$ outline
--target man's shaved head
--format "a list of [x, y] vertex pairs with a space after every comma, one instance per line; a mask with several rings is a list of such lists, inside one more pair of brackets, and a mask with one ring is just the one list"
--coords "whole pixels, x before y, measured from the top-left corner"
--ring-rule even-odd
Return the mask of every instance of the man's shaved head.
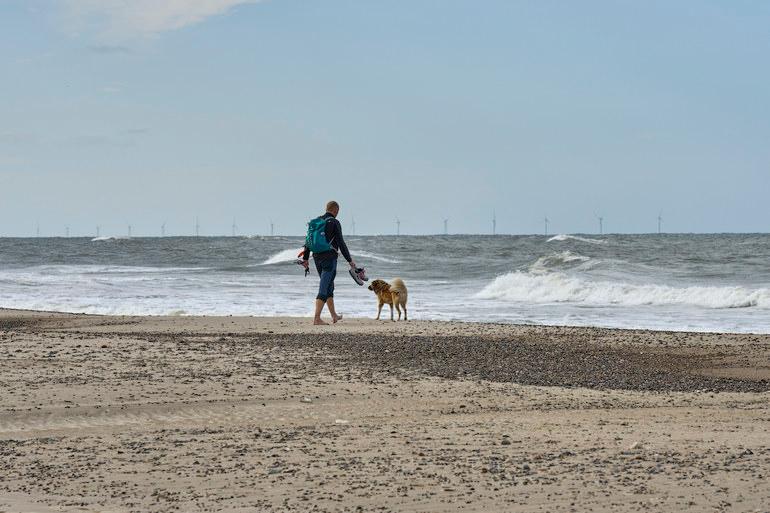
[[340, 208], [338, 202], [331, 200], [333, 201], [329, 201], [326, 205], [326, 211], [335, 215], [338, 213]]

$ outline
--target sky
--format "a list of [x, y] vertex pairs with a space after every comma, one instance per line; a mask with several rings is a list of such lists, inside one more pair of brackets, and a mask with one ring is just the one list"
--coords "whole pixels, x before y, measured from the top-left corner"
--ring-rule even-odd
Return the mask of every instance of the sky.
[[441, 233], [446, 218], [450, 233], [490, 233], [494, 211], [498, 233], [542, 233], [547, 215], [550, 233], [596, 233], [601, 215], [605, 232], [642, 233], [657, 231], [657, 216], [668, 232], [770, 232], [770, 3], [762, 1], [682, 1], [351, 0], [0, 0], [0, 236], [45, 236], [76, 235], [125, 235], [130, 224], [134, 235], [158, 236], [164, 222], [168, 234], [191, 235], [198, 217], [201, 235], [230, 234], [234, 220], [239, 234], [266, 234], [272, 220], [276, 233], [299, 235], [330, 198], [340, 202], [343, 227], [349, 232], [354, 217], [358, 234], [395, 233], [397, 217], [405, 234]]

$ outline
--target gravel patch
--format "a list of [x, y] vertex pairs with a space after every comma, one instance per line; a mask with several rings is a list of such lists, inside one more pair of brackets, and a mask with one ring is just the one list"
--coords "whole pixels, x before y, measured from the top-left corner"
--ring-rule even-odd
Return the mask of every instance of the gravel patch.
[[277, 346], [307, 346], [332, 352], [336, 355], [335, 365], [351, 365], [378, 370], [404, 370], [451, 379], [475, 378], [498, 382], [511, 382], [527, 385], [650, 391], [762, 392], [770, 390], [770, 381], [727, 378], [703, 375], [703, 369], [713, 368], [715, 363], [708, 349], [691, 348], [685, 351], [672, 352], [628, 347], [612, 347], [600, 344], [580, 343], [575, 344], [488, 337], [404, 337], [373, 335], [322, 334], [310, 336], [248, 336], [249, 343]]

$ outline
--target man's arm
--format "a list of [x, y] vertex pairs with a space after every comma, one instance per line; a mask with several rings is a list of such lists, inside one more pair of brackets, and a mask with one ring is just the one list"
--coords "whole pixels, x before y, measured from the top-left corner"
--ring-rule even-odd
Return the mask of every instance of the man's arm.
[[346, 261], [353, 265], [354, 263], [348, 249], [343, 237], [342, 232], [341, 226], [338, 220], [333, 219], [333, 229], [332, 238], [336, 243], [340, 252], [341, 252]]

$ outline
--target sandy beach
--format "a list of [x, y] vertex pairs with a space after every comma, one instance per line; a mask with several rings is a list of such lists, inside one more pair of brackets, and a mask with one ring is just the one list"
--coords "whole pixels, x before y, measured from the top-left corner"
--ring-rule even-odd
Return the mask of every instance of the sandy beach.
[[0, 311], [0, 512], [333, 511], [698, 511], [770, 512], [770, 335], [737, 335], [433, 322], [392, 323], [350, 318], [337, 326], [313, 327], [307, 319], [212, 317], [113, 317], [8, 311]]

